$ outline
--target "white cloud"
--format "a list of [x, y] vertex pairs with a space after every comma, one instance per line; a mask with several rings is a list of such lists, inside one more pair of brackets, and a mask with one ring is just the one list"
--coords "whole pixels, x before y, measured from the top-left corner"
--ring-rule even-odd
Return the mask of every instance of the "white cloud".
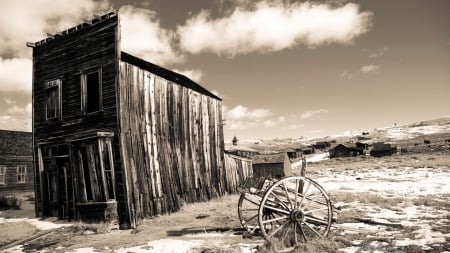
[[354, 75], [354, 74], [347, 70], [344, 70], [339, 76], [342, 78], [350, 80], [353, 79]]
[[267, 109], [248, 109], [247, 107], [240, 105], [239, 105], [226, 112], [227, 119], [261, 119], [272, 115], [271, 111]]
[[160, 25], [160, 21], [156, 12], [147, 9], [137, 8], [128, 5], [121, 7], [120, 12], [122, 35], [122, 49], [125, 51], [160, 65], [169, 64], [182, 61], [183, 57], [179, 52], [175, 52], [171, 45], [173, 36], [174, 36], [173, 31], [163, 29]]
[[[23, 58], [17, 59], [4, 59], [0, 57], [0, 91], [4, 92], [11, 91], [21, 91], [31, 93], [32, 81], [32, 60]], [[8, 104], [8, 101], [4, 101]], [[9, 102], [13, 102], [12, 100]]]
[[246, 129], [254, 127], [261, 125], [265, 125], [266, 119], [274, 114], [270, 110], [266, 109], [259, 108], [255, 109], [250, 109], [241, 105], [239, 105], [229, 110], [224, 106], [225, 110], [224, 111], [227, 128], [232, 129]]
[[368, 65], [361, 67], [360, 72], [363, 74], [367, 74], [376, 72], [380, 69], [380, 65]]
[[382, 47], [384, 48], [380, 48], [380, 49], [369, 54], [369, 58], [377, 58], [382, 56], [389, 52], [389, 48], [387, 47]]
[[200, 83], [202, 79], [203, 75], [203, 72], [200, 70], [183, 70], [173, 69], [173, 71], [181, 74], [187, 77], [196, 82]]
[[311, 47], [334, 42], [346, 44], [351, 42], [357, 37], [365, 33], [370, 29], [372, 13], [368, 12], [359, 12], [359, 6], [350, 2], [335, 9], [326, 4], [313, 4], [309, 2], [301, 3], [297, 2], [290, 4], [279, 1], [269, 2], [262, 1], [252, 6], [238, 6], [231, 13], [224, 17], [214, 19], [208, 11], [203, 11], [186, 21], [184, 25], [178, 27], [177, 32], [179, 36], [181, 49], [191, 53], [212, 52], [219, 54], [231, 56], [255, 52], [267, 52], [278, 51], [301, 44]]
[[55, 0], [21, 0], [19, 1], [0, 1], [0, 8], [3, 12], [0, 16], [0, 51], [0, 55], [10, 58], [17, 57], [31, 57], [31, 50], [25, 46], [26, 42], [35, 42], [45, 38], [47, 33], [54, 33], [71, 27], [77, 24], [84, 18], [92, 18], [93, 13], [103, 14], [109, 7], [107, 1], [103, 0], [98, 1], [88, 0], [79, 0], [75, 1], [63, 0], [53, 1]]
[[5, 103], [9, 105], [17, 103], [16, 102], [16, 101], [12, 99], [6, 98], [4, 98]]
[[274, 127], [278, 126], [286, 121], [286, 118], [283, 116], [281, 116], [276, 119], [269, 119], [263, 122], [263, 125], [266, 127], [271, 128], [269, 127]]
[[301, 114], [300, 117], [302, 119], [306, 119], [311, 118], [315, 116], [317, 116], [321, 114], [328, 113], [328, 110], [326, 109], [317, 109], [319, 110], [315, 110], [307, 111]]

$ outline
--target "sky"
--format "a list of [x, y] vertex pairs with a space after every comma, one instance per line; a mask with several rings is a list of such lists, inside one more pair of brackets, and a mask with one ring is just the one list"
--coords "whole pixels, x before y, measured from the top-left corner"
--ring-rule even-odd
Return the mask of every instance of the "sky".
[[80, 23], [85, 19], [92, 19], [94, 14], [103, 14], [111, 10], [119, 10], [122, 36], [122, 50], [156, 64], [186, 75], [222, 98], [225, 141], [229, 141], [235, 136], [240, 140], [331, 136], [350, 130], [366, 130], [450, 116], [450, 1], [444, 0], [309, 1], [255, 0], [94, 0], [26, 0], [12, 1], [0, 0], [0, 129], [31, 131], [32, 49], [25, 46], [26, 42], [35, 42]]

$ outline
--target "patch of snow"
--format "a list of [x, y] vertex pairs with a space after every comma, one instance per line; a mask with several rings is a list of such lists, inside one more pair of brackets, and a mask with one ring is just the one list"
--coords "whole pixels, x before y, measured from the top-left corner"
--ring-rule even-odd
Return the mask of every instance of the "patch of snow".
[[1, 217], [0, 218], [0, 224], [5, 223], [25, 222], [26, 222], [34, 226], [39, 230], [49, 230], [58, 228], [66, 226], [70, 226], [73, 224], [59, 224], [47, 221], [43, 221], [38, 219], [20, 218], [14, 218], [8, 219]]
[[195, 247], [199, 247], [205, 242], [201, 240], [194, 240], [188, 241], [184, 240], [162, 239], [161, 240], [151, 241], [145, 245], [126, 248], [121, 248], [115, 251], [117, 253], [125, 253], [129, 252], [138, 253], [158, 253], [162, 252], [167, 253], [180, 253], [189, 252]]
[[325, 160], [328, 160], [329, 158], [329, 153], [327, 152], [323, 153], [321, 153], [312, 155], [306, 158], [306, 161], [309, 162], [317, 162]]
[[86, 248], [81, 248], [75, 249], [71, 251], [65, 251], [68, 253], [100, 253], [93, 248], [91, 247], [84, 247]]
[[16, 245], [16, 246], [6, 249], [3, 250], [3, 252], [8, 253], [23, 253], [23, 245]]

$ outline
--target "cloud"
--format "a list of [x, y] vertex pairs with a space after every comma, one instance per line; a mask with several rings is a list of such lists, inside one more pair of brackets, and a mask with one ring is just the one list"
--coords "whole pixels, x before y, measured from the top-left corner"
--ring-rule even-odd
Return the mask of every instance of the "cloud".
[[241, 105], [239, 105], [229, 110], [224, 105], [225, 113], [225, 119], [227, 123], [227, 127], [230, 129], [246, 129], [258, 126], [265, 123], [263, 122], [274, 113], [267, 109], [258, 108], [256, 109], [250, 109]]
[[347, 70], [344, 70], [339, 76], [342, 78], [350, 80], [353, 79], [354, 75], [354, 74]]
[[387, 47], [383, 47], [376, 51], [369, 54], [369, 58], [377, 58], [382, 56], [389, 52], [390, 49]]
[[9, 105], [17, 103], [16, 102], [16, 101], [12, 99], [6, 98], [4, 98], [5, 103]]
[[363, 74], [368, 74], [376, 72], [380, 69], [380, 65], [368, 65], [361, 67], [360, 72]]
[[172, 46], [172, 43], [174, 35], [172, 31], [164, 29], [160, 26], [160, 21], [156, 12], [147, 9], [137, 8], [128, 5], [120, 8], [119, 13], [120, 13], [122, 33], [122, 49], [132, 54], [161, 65], [174, 63], [183, 61], [184, 57], [180, 52], [176, 52]]
[[271, 111], [267, 109], [248, 109], [247, 107], [240, 105], [239, 105], [226, 112], [227, 119], [259, 119], [267, 117], [273, 114]]
[[283, 50], [301, 44], [312, 47], [330, 43], [339, 43], [346, 44], [350, 43], [357, 37], [367, 32], [371, 27], [372, 12], [360, 12], [358, 5], [351, 3], [335, 8], [325, 4], [313, 4], [309, 2], [301, 3], [286, 3], [279, 1], [263, 1], [253, 5], [238, 6], [226, 16], [218, 18], [212, 18], [211, 12], [203, 11], [187, 20], [185, 24], [178, 27], [177, 31], [180, 41], [180, 47], [187, 52], [194, 54], [205, 52], [210, 52], [231, 57], [238, 54], [245, 54], [253, 52], [270, 52]]
[[32, 127], [31, 121], [31, 117], [27, 116], [16, 116], [4, 115], [0, 115], [0, 129], [5, 130], [26, 131], [30, 132]]
[[263, 122], [263, 126], [266, 127], [271, 128], [269, 127], [274, 127], [278, 126], [286, 121], [286, 118], [283, 116], [281, 116], [276, 119], [269, 119]]
[[173, 69], [173, 71], [181, 74], [187, 77], [196, 82], [200, 83], [202, 79], [203, 75], [203, 72], [200, 70], [183, 70]]
[[0, 32], [0, 55], [4, 57], [13, 58], [22, 58], [31, 56], [31, 50], [25, 46], [26, 41], [35, 42], [45, 38], [47, 33], [53, 33], [57, 31], [61, 31], [77, 24], [84, 18], [91, 18], [93, 13], [104, 13], [109, 7], [107, 1], [103, 0], [96, 1], [88, 0], [79, 0], [75, 1], [63, 0], [59, 1], [47, 0], [22, 0], [20, 1], [0, 1], [0, 8], [3, 12], [0, 16]]
[[319, 110], [315, 110], [307, 111], [301, 114], [300, 117], [302, 119], [306, 119], [311, 118], [317, 116], [321, 114], [328, 113], [328, 110], [326, 109], [317, 109]]
[[[32, 60], [24, 58], [14, 59], [4, 59], [0, 57], [0, 92], [16, 91], [20, 91], [24, 92], [31, 93], [32, 79]], [[4, 101], [8, 104], [8, 101]], [[13, 102], [12, 100], [9, 102]]]

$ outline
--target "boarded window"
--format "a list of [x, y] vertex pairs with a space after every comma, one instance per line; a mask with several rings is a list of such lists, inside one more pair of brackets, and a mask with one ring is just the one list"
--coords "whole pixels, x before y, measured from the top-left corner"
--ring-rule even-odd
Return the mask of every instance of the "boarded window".
[[82, 83], [82, 112], [85, 114], [96, 112], [102, 110], [102, 104], [101, 81], [102, 83], [101, 76], [101, 70], [97, 69], [95, 70], [88, 71], [82, 74], [82, 79], [81, 77]]
[[6, 166], [0, 166], [0, 184], [5, 184], [6, 174]]
[[46, 118], [47, 120], [54, 119], [60, 119], [61, 117], [61, 82], [60, 78], [55, 80], [45, 82], [45, 112]]
[[24, 165], [21, 165], [17, 166], [17, 182], [20, 183], [25, 183], [26, 181], [26, 166]]

